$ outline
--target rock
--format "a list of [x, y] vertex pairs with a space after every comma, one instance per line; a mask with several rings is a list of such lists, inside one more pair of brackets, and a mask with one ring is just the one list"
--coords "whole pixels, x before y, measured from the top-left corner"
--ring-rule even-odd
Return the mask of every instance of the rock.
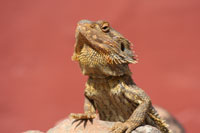
[[158, 129], [149, 125], [144, 125], [146, 126], [141, 126], [137, 128], [133, 131], [131, 132], [134, 133], [161, 133]]
[[78, 126], [79, 122], [75, 122], [74, 124], [71, 123], [75, 120], [68, 118], [70, 119], [66, 119], [59, 123], [58, 125], [47, 131], [47, 133], [67, 133], [65, 132], [70, 133], [94, 133], [95, 130], [95, 133], [108, 133], [109, 127], [111, 127], [113, 124], [113, 122], [109, 122], [103, 121], [96, 119], [95, 118], [92, 122], [88, 121], [86, 126], [84, 128], [84, 122], [82, 123]]
[[[87, 123], [85, 125], [84, 122], [80, 123], [80, 126], [79, 123], [80, 121], [72, 123], [74, 120], [75, 119], [68, 118], [63, 120], [57, 124], [53, 128], [49, 129], [46, 133], [94, 133], [95, 130], [95, 133], [107, 133], [114, 123], [115, 122], [102, 121], [98, 119], [94, 119], [93, 121], [87, 121]], [[157, 106], [155, 108], [159, 113], [162, 118], [165, 119], [173, 133], [183, 133], [185, 132], [183, 128], [179, 122], [170, 114], [165, 110]], [[132, 133], [161, 133], [158, 129], [149, 125], [144, 125], [146, 126], [141, 126], [135, 129]], [[35, 131], [27, 131], [23, 133], [43, 133], [45, 132]]]
[[[85, 128], [83, 123], [82, 123], [76, 128], [79, 122], [77, 122], [73, 124], [71, 123], [75, 120], [68, 118], [70, 119], [66, 119], [57, 124], [56, 126], [48, 130], [46, 133], [94, 133], [95, 130], [95, 133], [107, 133], [109, 132], [109, 128], [115, 123], [113, 122], [101, 121], [102, 120], [94, 119], [93, 122], [91, 122], [88, 121], [86, 126]], [[141, 126], [137, 128], [131, 133], [161, 133], [157, 128], [147, 125], [143, 126]], [[43, 132], [30, 130], [23, 133], [45, 133]]]
[[[49, 133], [81, 133], [94, 133], [95, 130], [95, 133], [108, 133], [110, 128], [115, 123], [113, 122], [109, 122], [103, 121], [96, 119], [94, 119], [94, 121], [92, 123], [90, 122], [87, 123], [87, 127], [85, 129], [83, 123], [81, 124], [76, 128], [79, 122], [75, 123], [72, 126], [71, 123], [75, 120], [71, 119], [67, 119], [61, 122], [56, 126], [48, 131], [46, 132]], [[131, 133], [161, 133], [157, 128], [147, 125], [136, 128], [136, 130]]]

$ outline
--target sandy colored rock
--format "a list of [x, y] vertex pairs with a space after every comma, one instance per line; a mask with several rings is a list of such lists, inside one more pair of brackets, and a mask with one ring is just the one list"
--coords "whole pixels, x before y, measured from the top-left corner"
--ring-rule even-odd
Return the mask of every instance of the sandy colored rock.
[[161, 133], [158, 129], [149, 125], [144, 125], [146, 126], [141, 126], [137, 128], [135, 128], [137, 129], [131, 132], [133, 133]]
[[[87, 124], [85, 128], [84, 129], [84, 125], [82, 122], [76, 129], [76, 127], [79, 122], [77, 122], [72, 125], [72, 122], [75, 120], [73, 119], [66, 119], [60, 122], [54, 127], [48, 130], [46, 133], [95, 133], [107, 133], [109, 132], [109, 128], [115, 123], [113, 122], [109, 122], [98, 120], [99, 119], [94, 119], [92, 123], [91, 122], [87, 122]], [[154, 127], [147, 125], [143, 126], [141, 126], [139, 127], [131, 133], [162, 133], [159, 130]], [[23, 133], [45, 133], [43, 132], [30, 130]]]
[[[79, 121], [72, 124], [72, 123], [74, 120], [75, 119], [67, 118], [57, 123], [53, 128], [49, 129], [46, 133], [95, 133], [108, 133], [110, 128], [111, 128], [114, 123], [115, 122], [102, 121], [98, 119], [94, 119], [93, 121], [88, 121], [85, 127], [84, 126], [84, 122], [77, 126], [79, 123]], [[172, 133], [185, 133], [184, 129], [181, 125], [172, 115], [162, 108], [157, 106], [155, 106], [156, 109], [162, 118], [166, 120], [166, 124], [167, 122], [169, 125], [170, 130], [171, 128]], [[141, 126], [137, 128], [135, 128], [137, 129], [131, 132], [133, 133], [161, 133], [158, 129], [149, 125], [144, 125], [146, 126]], [[23, 132], [26, 133], [45, 133], [40, 131], [28, 130], [30, 131]]]

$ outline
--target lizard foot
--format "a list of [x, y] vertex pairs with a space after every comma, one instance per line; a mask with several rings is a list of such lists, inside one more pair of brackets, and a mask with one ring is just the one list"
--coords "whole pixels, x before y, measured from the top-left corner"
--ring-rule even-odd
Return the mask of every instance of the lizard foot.
[[79, 122], [76, 126], [75, 128], [77, 128], [80, 124], [84, 122], [84, 129], [86, 126], [88, 121], [91, 121], [89, 122], [93, 123], [93, 119], [96, 118], [96, 114], [94, 113], [83, 113], [85, 114], [80, 113], [76, 114], [72, 113], [70, 115], [71, 118], [76, 119], [71, 123], [74, 124], [74, 123], [79, 121]]
[[112, 128], [111, 127], [110, 133], [130, 133], [137, 127], [131, 122], [125, 121], [127, 122], [121, 123], [123, 122], [116, 122]]

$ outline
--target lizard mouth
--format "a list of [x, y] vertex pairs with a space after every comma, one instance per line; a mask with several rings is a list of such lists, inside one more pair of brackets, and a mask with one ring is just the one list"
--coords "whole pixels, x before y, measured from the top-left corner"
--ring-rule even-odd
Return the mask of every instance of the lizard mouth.
[[88, 42], [89, 43], [85, 37], [80, 33], [80, 32], [76, 35], [78, 39], [76, 41], [75, 52], [76, 54], [80, 54], [81, 51], [85, 43]]
[[74, 53], [72, 57], [72, 60], [79, 61], [79, 58], [78, 60], [80, 53], [81, 55], [82, 48], [83, 50], [84, 45], [88, 45], [90, 48], [90, 44], [89, 46], [90, 42], [87, 40], [86, 36], [85, 38], [84, 36], [81, 32], [77, 32], [76, 37], [77, 38], [76, 41]]

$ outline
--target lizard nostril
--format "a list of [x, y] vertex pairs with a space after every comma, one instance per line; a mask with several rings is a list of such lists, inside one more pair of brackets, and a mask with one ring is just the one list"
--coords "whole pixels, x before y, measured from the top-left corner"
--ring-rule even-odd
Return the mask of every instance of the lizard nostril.
[[121, 50], [124, 51], [125, 49], [124, 43], [122, 41], [121, 43]]

